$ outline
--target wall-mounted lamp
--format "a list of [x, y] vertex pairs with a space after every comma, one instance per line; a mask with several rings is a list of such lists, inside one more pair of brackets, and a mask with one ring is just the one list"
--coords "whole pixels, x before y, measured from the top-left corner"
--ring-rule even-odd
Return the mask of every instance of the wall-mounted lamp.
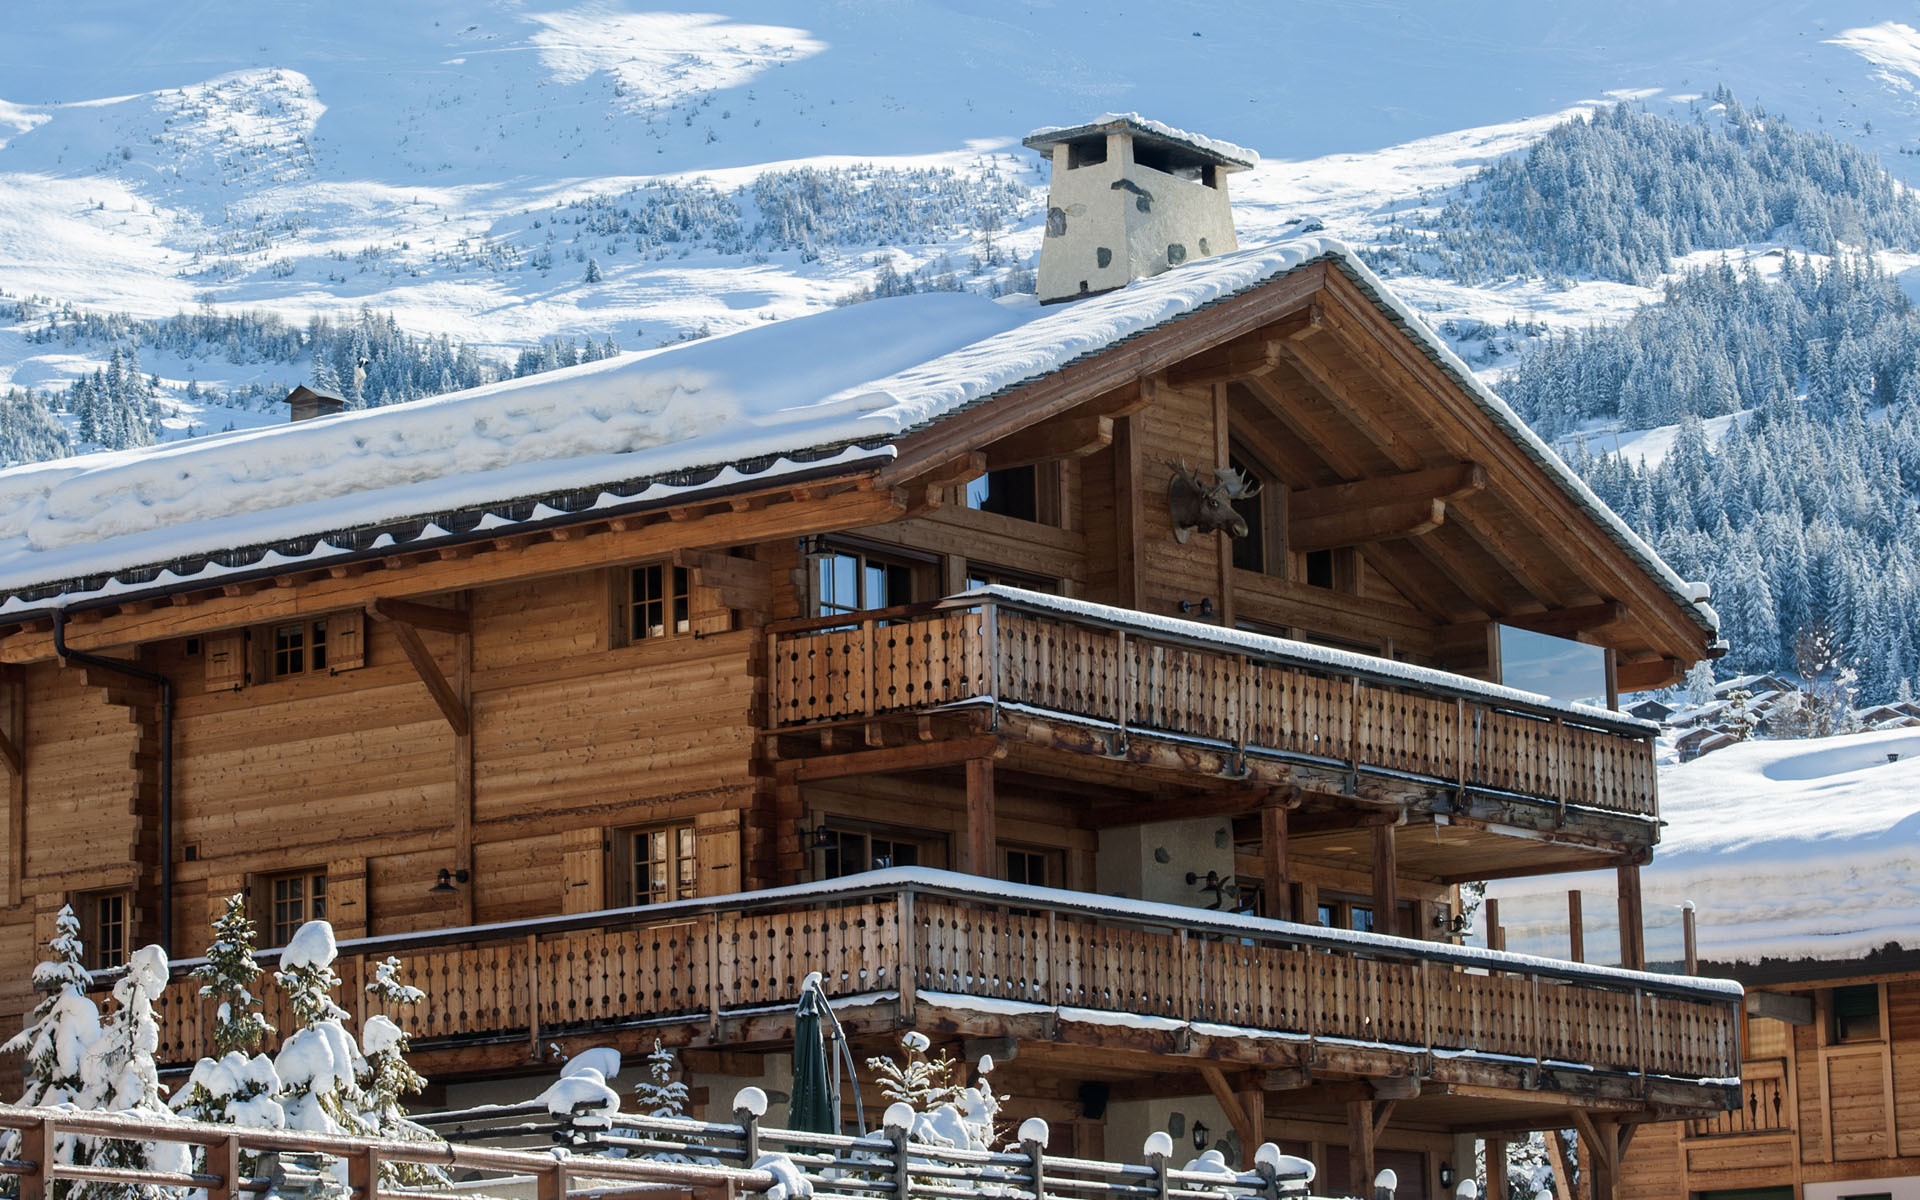
[[823, 537], [816, 535], [800, 538], [799, 552], [802, 559], [812, 563], [832, 556], [835, 552]]
[[1212, 617], [1214, 613], [1213, 603], [1210, 597], [1203, 597], [1196, 602], [1183, 599], [1177, 603], [1177, 610], [1184, 615], [1197, 613], [1200, 617]]
[[1451, 1188], [1455, 1181], [1455, 1173], [1450, 1163], [1444, 1162], [1439, 1166], [1438, 1179], [1442, 1188]]
[[1194, 1120], [1191, 1130], [1192, 1144], [1196, 1151], [1203, 1151], [1209, 1146], [1210, 1129], [1198, 1120]]
[[835, 849], [840, 845], [838, 839], [823, 822], [809, 830], [803, 821], [796, 824], [801, 835], [810, 835], [805, 849], [809, 852], [817, 852]]
[[470, 873], [467, 869], [450, 870], [442, 867], [438, 872], [436, 883], [429, 890], [429, 894], [442, 895], [450, 895], [456, 892], [455, 884], [467, 884], [470, 879]]
[[1451, 914], [1441, 911], [1435, 913], [1432, 920], [1433, 927], [1437, 930], [1442, 930], [1450, 934], [1457, 935], [1464, 933], [1467, 926], [1467, 916], [1463, 913]]
[[1223, 882], [1217, 871], [1209, 870], [1203, 879], [1194, 872], [1187, 872], [1185, 881], [1190, 885], [1198, 885], [1202, 894], [1212, 896], [1214, 901], [1207, 907], [1213, 909], [1220, 909], [1225, 898], [1238, 895], [1239, 889], [1234, 885]]

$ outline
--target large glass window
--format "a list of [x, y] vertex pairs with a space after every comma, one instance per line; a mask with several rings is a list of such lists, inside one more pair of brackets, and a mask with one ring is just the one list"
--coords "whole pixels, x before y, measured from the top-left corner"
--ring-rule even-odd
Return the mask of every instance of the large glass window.
[[872, 870], [918, 865], [941, 866], [944, 858], [939, 843], [935, 839], [892, 831], [838, 828], [829, 827], [817, 849], [820, 856], [820, 878], [837, 878]]
[[1604, 648], [1500, 624], [1498, 628], [1501, 684], [1539, 694], [1555, 700], [1585, 702], [1605, 707], [1609, 701]]
[[817, 615], [828, 616], [884, 608], [909, 603], [914, 599], [913, 568], [908, 564], [890, 561], [856, 551], [832, 551], [818, 558], [815, 575]]

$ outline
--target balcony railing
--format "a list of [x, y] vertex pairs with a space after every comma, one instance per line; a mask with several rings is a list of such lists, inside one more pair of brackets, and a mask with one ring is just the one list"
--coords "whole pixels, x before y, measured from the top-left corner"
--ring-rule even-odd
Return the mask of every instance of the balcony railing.
[[1318, 761], [1360, 772], [1378, 772], [1651, 818], [1657, 814], [1652, 729], [1642, 722], [1549, 701], [1470, 678], [1304, 643], [1003, 588], [988, 588], [925, 606], [789, 623], [770, 635], [774, 726], [797, 726], [980, 701], [1045, 710], [1109, 725], [1120, 742], [1133, 731], [1209, 741], [1234, 752]]
[[1711, 1117], [1692, 1120], [1688, 1124], [1688, 1136], [1697, 1138], [1753, 1134], [1781, 1134], [1792, 1129], [1791, 1097], [1788, 1091], [1785, 1060], [1746, 1061], [1742, 1068], [1740, 1107]]
[[[536, 1048], [545, 1036], [650, 1021], [697, 1022], [717, 1030], [725, 1018], [794, 1004], [808, 973], [818, 971], [835, 997], [897, 993], [903, 1014], [917, 1004], [1002, 1010], [1007, 1000], [1090, 1021], [1110, 1013], [1204, 1023], [1216, 1034], [1286, 1033], [1430, 1052], [1478, 1054], [1690, 1079], [1735, 1075], [1737, 985], [1649, 974], [986, 880], [947, 872], [905, 867], [827, 883], [640, 908], [342, 943], [343, 1001], [368, 1003], [357, 982], [389, 954], [400, 960], [399, 978], [426, 993], [422, 1004], [391, 1014], [420, 1044], [523, 1037]], [[181, 1062], [208, 1052], [212, 1013], [189, 979], [176, 979], [159, 1002], [162, 1060]], [[293, 1027], [277, 988], [267, 987], [268, 1009], [282, 1030]]]

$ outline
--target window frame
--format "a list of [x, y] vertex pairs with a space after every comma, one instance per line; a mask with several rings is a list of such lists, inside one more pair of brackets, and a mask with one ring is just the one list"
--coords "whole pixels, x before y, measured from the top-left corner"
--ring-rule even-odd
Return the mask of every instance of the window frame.
[[[924, 598], [930, 590], [935, 562], [889, 549], [873, 549], [863, 544], [832, 542], [824, 546], [819, 554], [810, 556], [807, 575], [808, 612], [811, 617], [844, 617], [912, 604]], [[854, 560], [853, 576], [856, 593], [854, 607], [829, 602], [826, 584], [831, 580], [829, 564], [840, 559]], [[884, 596], [881, 603], [874, 603], [868, 589], [869, 573], [876, 569], [882, 570], [884, 586], [893, 587], [894, 572], [900, 572], [908, 593], [905, 597]]]
[[[841, 844], [831, 849], [808, 848], [810, 873], [818, 881], [846, 878], [876, 869], [886, 869], [903, 864], [890, 861], [883, 867], [874, 868], [872, 845], [875, 840], [884, 840], [893, 845], [910, 845], [916, 848], [915, 862], [903, 865], [944, 868], [948, 862], [949, 840], [946, 834], [934, 831], [829, 817], [822, 818], [812, 827], [816, 830], [823, 828], [829, 837], [840, 839]], [[860, 861], [865, 864], [854, 870], [834, 870], [829, 868], [829, 855], [844, 855], [846, 839], [859, 839], [863, 844]]]
[[[305, 618], [297, 621], [273, 623], [264, 627], [268, 678], [273, 681], [311, 676], [326, 676], [332, 673], [328, 663], [328, 616]], [[300, 640], [296, 645], [283, 646], [282, 635], [290, 631], [297, 632]]]
[[[693, 569], [667, 560], [655, 560], [618, 568], [618, 613], [616, 622], [617, 644], [635, 645], [694, 635], [694, 590], [696, 586]], [[643, 600], [638, 597], [641, 573], [659, 571], [661, 594]], [[642, 606], [660, 605], [661, 624], [657, 627], [639, 624]], [[683, 607], [669, 626], [666, 618], [671, 607], [677, 604]]]
[[[1046, 460], [988, 471], [958, 486], [958, 504], [965, 509], [1005, 519], [1060, 528], [1064, 523], [1063, 471], [1060, 460]], [[996, 475], [1012, 484], [1012, 477], [1020, 473], [1030, 473], [1031, 515], [989, 507], [992, 497], [992, 485]], [[976, 503], [976, 491], [980, 494]]]
[[[131, 888], [106, 888], [72, 894], [67, 902], [75, 906], [80, 923], [84, 965], [91, 971], [113, 970], [125, 966], [131, 953], [134, 929], [134, 905]], [[118, 906], [117, 919], [110, 923], [103, 922], [101, 907], [110, 903]], [[110, 928], [117, 930], [115, 945], [108, 947], [103, 931]]]
[[[699, 897], [701, 889], [698, 855], [698, 828], [692, 819], [624, 826], [613, 830], [610, 837], [612, 869], [610, 873], [611, 901], [614, 907], [643, 907]], [[645, 897], [641, 897], [637, 872], [643, 863], [664, 865], [663, 886], [648, 886]], [[643, 860], [636, 847], [639, 839], [664, 836], [665, 856], [657, 859], [650, 854]]]
[[[998, 846], [1000, 877], [1003, 881], [1021, 883], [1025, 885], [1058, 889], [1066, 889], [1067, 862], [1065, 850], [1061, 848], [1019, 843], [1000, 842]], [[1016, 855], [1027, 860], [1039, 860], [1043, 873], [1042, 881], [1036, 882], [1030, 878], [1019, 880], [1013, 878], [1013, 860]]]
[[[1885, 996], [1880, 985], [1876, 983], [1835, 986], [1829, 996], [1827, 1025], [1830, 1045], [1851, 1045], [1880, 1043], [1886, 1040], [1888, 1015]], [[1850, 1018], [1841, 1013], [1841, 993], [1848, 993], [1856, 997], [1870, 997], [1873, 1005], [1871, 1029], [1850, 1029], [1847, 1021], [1863, 1019], [1858, 1016]]]
[[[251, 890], [255, 898], [255, 926], [260, 932], [262, 948], [284, 947], [303, 924], [313, 921], [330, 919], [327, 866], [319, 865], [262, 874], [256, 877]], [[283, 922], [278, 918], [282, 902], [298, 904], [301, 915], [295, 921]], [[298, 881], [302, 887], [300, 896], [283, 899], [279, 893], [280, 886]]]

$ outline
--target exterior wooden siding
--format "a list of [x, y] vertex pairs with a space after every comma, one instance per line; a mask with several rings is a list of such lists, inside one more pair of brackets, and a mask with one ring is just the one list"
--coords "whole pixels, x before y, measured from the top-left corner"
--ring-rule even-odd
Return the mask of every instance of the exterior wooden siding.
[[1920, 1177], [1920, 977], [1909, 975], [1873, 979], [1883, 998], [1881, 1038], [1836, 1044], [1831, 1037], [1830, 989], [1809, 987], [1797, 993], [1814, 1001], [1814, 1021], [1797, 1027], [1762, 1018], [1748, 1021], [1740, 1107], [1723, 1114], [1663, 1127], [1663, 1136], [1634, 1143], [1623, 1183], [1652, 1195], [1689, 1195], [1703, 1191], [1793, 1185], [1796, 1196], [1811, 1185]]

